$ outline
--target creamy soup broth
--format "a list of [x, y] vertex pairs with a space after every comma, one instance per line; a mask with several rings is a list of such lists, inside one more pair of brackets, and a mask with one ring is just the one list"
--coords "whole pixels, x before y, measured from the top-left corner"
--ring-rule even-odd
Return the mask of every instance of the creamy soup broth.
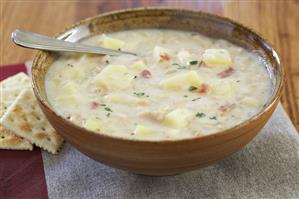
[[112, 33], [94, 36], [83, 41], [83, 43], [119, 50], [136, 52], [138, 56], [125, 55], [119, 56], [108, 56], [65, 53], [55, 60], [48, 70], [45, 83], [48, 100], [56, 112], [78, 125], [93, 131], [114, 136], [133, 139], [152, 140], [180, 139], [211, 134], [234, 126], [248, 119], [260, 111], [272, 94], [271, 81], [265, 63], [261, 57], [254, 53], [221, 39], [210, 38], [197, 33], [170, 30], [140, 29]]

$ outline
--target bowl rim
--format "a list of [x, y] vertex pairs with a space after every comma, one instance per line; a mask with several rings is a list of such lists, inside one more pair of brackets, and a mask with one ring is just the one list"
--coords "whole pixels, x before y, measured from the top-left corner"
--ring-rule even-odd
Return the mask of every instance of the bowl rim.
[[[280, 71], [280, 75], [279, 82], [275, 82], [274, 91], [269, 99], [269, 101], [265, 107], [264, 107], [258, 112], [249, 118], [242, 122], [236, 125], [226, 129], [209, 134], [186, 138], [180, 139], [158, 140], [144, 140], [134, 139], [116, 136], [111, 135], [99, 132], [95, 132], [87, 129], [72, 122], [64, 118], [60, 115], [56, 113], [50, 105], [48, 101], [42, 97], [38, 88], [36, 79], [34, 73], [32, 73], [32, 85], [35, 95], [40, 103], [44, 107], [55, 116], [72, 127], [77, 129], [85, 133], [100, 137], [104, 139], [110, 139], [114, 141], [123, 142], [146, 144], [170, 144], [176, 144], [194, 141], [213, 139], [229, 134], [242, 128], [257, 120], [264, 114], [270, 110], [278, 101], [282, 94], [282, 89], [285, 82], [285, 68], [281, 63], [278, 54], [266, 39], [265, 39], [250, 28], [243, 25], [229, 18], [215, 14], [204, 12], [200, 10], [185, 8], [170, 7], [160, 6], [152, 6], [148, 7], [142, 7], [123, 9], [112, 11], [107, 12], [83, 19], [67, 27], [62, 31], [54, 35], [56, 37], [60, 36], [70, 30], [79, 26], [90, 22], [97, 18], [102, 17], [114, 15], [116, 14], [131, 13], [148, 10], [153, 11], [165, 11], [190, 12], [195, 14], [199, 14], [222, 21], [225, 21], [230, 23], [255, 36], [266, 45], [273, 54], [274, 59]], [[38, 70], [37, 67], [38, 58], [49, 51], [39, 51], [35, 54], [32, 66], [32, 71]]]

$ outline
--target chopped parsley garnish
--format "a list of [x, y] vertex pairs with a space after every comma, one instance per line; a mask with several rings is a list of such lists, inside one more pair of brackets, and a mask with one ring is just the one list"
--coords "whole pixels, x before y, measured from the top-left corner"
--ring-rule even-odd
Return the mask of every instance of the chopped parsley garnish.
[[184, 66], [183, 66], [177, 63], [174, 63], [171, 65], [179, 67], [176, 69], [186, 69], [188, 67]]
[[209, 117], [209, 119], [213, 120], [217, 120], [216, 116], [212, 116], [214, 117]]
[[145, 95], [145, 93], [143, 92], [134, 92], [133, 94], [139, 97], [141, 97]]
[[192, 99], [192, 101], [196, 101], [202, 98], [199, 97], [197, 98]]
[[199, 88], [192, 86], [190, 86], [188, 90], [191, 91], [197, 90]]
[[185, 98], [186, 98], [189, 96], [187, 95], [182, 96]]
[[189, 62], [190, 65], [194, 65], [198, 64], [198, 61], [196, 60], [192, 61]]
[[104, 109], [109, 112], [113, 112], [112, 109], [108, 108], [110, 107], [105, 107]]
[[201, 118], [205, 116], [205, 113], [199, 112], [197, 112], [196, 115], [196, 117]]
[[108, 117], [110, 117], [111, 112], [110, 114], [110, 112], [105, 115]]

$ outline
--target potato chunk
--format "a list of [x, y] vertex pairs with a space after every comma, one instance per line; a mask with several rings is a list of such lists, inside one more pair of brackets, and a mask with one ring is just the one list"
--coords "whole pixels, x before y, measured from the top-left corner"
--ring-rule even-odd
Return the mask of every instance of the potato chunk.
[[166, 115], [163, 122], [165, 124], [173, 127], [180, 128], [186, 127], [191, 121], [193, 119], [194, 115], [190, 110], [182, 108], [178, 108], [174, 110]]
[[70, 72], [69, 70], [71, 78], [71, 79], [78, 80], [80, 80], [84, 78], [85, 76], [85, 71], [81, 68], [78, 66], [71, 68]]
[[145, 63], [141, 60], [139, 60], [135, 62], [128, 66], [129, 68], [130, 69], [131, 69], [137, 72], [141, 72], [142, 70], [146, 68], [146, 67]]
[[129, 88], [131, 85], [131, 76], [128, 72], [127, 68], [125, 66], [121, 65], [109, 65], [101, 71], [95, 78], [95, 81], [96, 85], [104, 89], [113, 90], [121, 90]]
[[71, 82], [68, 82], [62, 86], [62, 90], [63, 90], [65, 94], [74, 94], [78, 93], [78, 89], [76, 84], [74, 82], [70, 81]]
[[87, 129], [93, 131], [100, 131], [102, 127], [101, 122], [100, 120], [94, 117], [90, 117], [92, 118], [88, 118], [85, 123], [84, 126]]
[[203, 55], [203, 59], [204, 63], [208, 66], [226, 66], [231, 65], [232, 62], [230, 54], [226, 49], [206, 49]]
[[145, 105], [149, 103], [150, 102], [146, 99], [139, 98], [124, 94], [108, 94], [110, 95], [106, 95], [104, 98], [105, 101], [114, 103], [123, 104], [130, 104]]
[[106, 133], [113, 133], [114, 129], [112, 126], [105, 122], [104, 122], [98, 118], [97, 118], [93, 116], [89, 118], [88, 118], [85, 123], [84, 125], [84, 129], [85, 128], [89, 130], [98, 132], [102, 131]]
[[148, 127], [141, 125], [137, 125], [134, 131], [135, 137], [135, 138], [142, 139], [152, 135], [152, 133], [153, 135], [155, 131], [152, 129]]
[[62, 86], [62, 89], [63, 93], [57, 97], [56, 96], [55, 101], [59, 101], [60, 104], [64, 106], [70, 106], [77, 105], [80, 101], [80, 97], [77, 85], [72, 81], [70, 81], [68, 82]]
[[199, 87], [201, 83], [199, 76], [196, 71], [190, 71], [183, 73], [172, 76], [165, 80], [163, 80], [160, 82], [160, 86], [164, 89], [169, 90], [175, 90], [188, 89], [190, 86]]
[[241, 104], [243, 104], [250, 107], [257, 107], [261, 106], [262, 102], [259, 100], [255, 98], [246, 96], [247, 97], [245, 97], [242, 99]]
[[109, 37], [105, 35], [103, 35], [102, 40], [102, 46], [105, 48], [107, 48], [115, 50], [119, 50], [123, 48], [125, 44], [125, 42], [121, 40]]

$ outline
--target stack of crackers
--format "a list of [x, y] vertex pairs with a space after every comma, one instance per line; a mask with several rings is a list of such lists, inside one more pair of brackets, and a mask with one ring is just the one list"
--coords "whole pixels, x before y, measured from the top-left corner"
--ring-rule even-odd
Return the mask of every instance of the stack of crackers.
[[0, 82], [1, 95], [0, 102], [0, 149], [23, 150], [33, 150], [33, 144], [49, 152], [54, 154], [58, 153], [62, 145], [63, 141], [62, 137], [57, 133], [49, 123], [42, 112], [34, 95], [31, 85], [31, 80], [26, 74], [21, 72]]

